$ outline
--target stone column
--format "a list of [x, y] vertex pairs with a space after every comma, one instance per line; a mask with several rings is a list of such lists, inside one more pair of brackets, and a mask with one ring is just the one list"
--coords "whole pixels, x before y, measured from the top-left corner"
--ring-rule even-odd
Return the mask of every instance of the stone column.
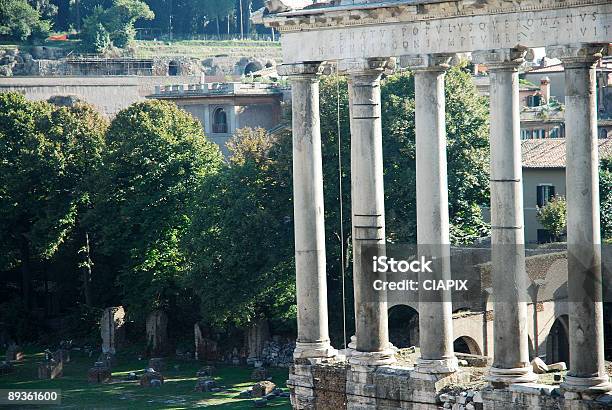
[[547, 55], [563, 60], [565, 75], [565, 114], [567, 163], [566, 168], [567, 219], [569, 333], [570, 355], [569, 372], [562, 387], [568, 391], [589, 392], [595, 393], [612, 390], [604, 365], [604, 333], [603, 329], [601, 248], [598, 167], [598, 157], [595, 64], [607, 49], [607, 45], [579, 45], [547, 47]]
[[331, 347], [328, 332], [325, 240], [322, 167], [319, 108], [319, 83], [318, 76], [322, 67], [317, 63], [303, 63], [278, 66], [279, 75], [290, 76], [292, 88], [293, 172], [295, 241], [296, 281], [298, 333], [297, 343], [294, 353], [294, 358], [324, 358], [334, 356], [337, 352]]
[[393, 363], [395, 359], [389, 344], [386, 294], [373, 288], [373, 279], [365, 264], [371, 264], [363, 259], [372, 251], [380, 255], [385, 253], [385, 227], [383, 171], [380, 84], [380, 77], [388, 59], [371, 59], [369, 60], [341, 60], [338, 65], [338, 71], [349, 75], [349, 94], [351, 137], [351, 187], [352, 209], [353, 264], [356, 334], [356, 352], [350, 359], [353, 364], [376, 365]]
[[[420, 284], [425, 280], [446, 280], [451, 278], [447, 169], [446, 148], [444, 78], [445, 74], [453, 55], [402, 56], [401, 63], [413, 69], [415, 78], [415, 95], [416, 161], [417, 239], [419, 254], [433, 260], [434, 273], [421, 273], [419, 279]], [[419, 294], [420, 357], [417, 363], [417, 370], [422, 373], [446, 374], [458, 370], [458, 363], [453, 350], [452, 307], [450, 290], [425, 290], [421, 288]]]
[[491, 169], [490, 173], [492, 246], [491, 250], [494, 311], [494, 360], [488, 379], [494, 387], [502, 387], [510, 383], [532, 382], [538, 378], [532, 371], [529, 359], [528, 345], [527, 294], [527, 277], [525, 265], [523, 201], [520, 128], [519, 85], [518, 68], [525, 60], [528, 50], [522, 49], [503, 49], [474, 53], [475, 60], [488, 66], [490, 82], [490, 152]]

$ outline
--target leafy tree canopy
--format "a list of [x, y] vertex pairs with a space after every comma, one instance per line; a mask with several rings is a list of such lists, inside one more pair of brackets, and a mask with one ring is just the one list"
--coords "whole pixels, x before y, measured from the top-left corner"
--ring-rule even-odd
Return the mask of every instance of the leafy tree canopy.
[[38, 39], [45, 38], [49, 33], [51, 29], [51, 22], [42, 18], [40, 11], [29, 4], [27, 0], [0, 0], [0, 37], [6, 37], [10, 39], [24, 41], [30, 39]]
[[160, 101], [148, 101], [135, 104], [118, 113], [112, 122], [106, 136], [107, 148], [103, 155], [104, 168], [100, 174], [97, 204], [94, 214], [99, 227], [99, 252], [122, 262], [118, 268], [121, 273], [118, 279], [123, 290], [124, 300], [136, 314], [144, 315], [156, 308], [175, 306], [184, 295], [177, 280], [185, 272], [186, 262], [184, 253], [180, 246], [180, 240], [190, 222], [188, 210], [195, 198], [193, 194], [202, 184], [208, 176], [217, 172], [221, 165], [222, 157], [217, 146], [204, 136], [200, 123], [189, 114], [171, 103]]
[[100, 6], [95, 6], [91, 12], [83, 21], [83, 30], [82, 37], [86, 48], [97, 52], [104, 51], [103, 48], [108, 46], [108, 38], [115, 47], [124, 48], [135, 38], [135, 33], [134, 24], [138, 19], [150, 20], [154, 18], [154, 14], [146, 3], [140, 0], [114, 0], [113, 5], [107, 9]]

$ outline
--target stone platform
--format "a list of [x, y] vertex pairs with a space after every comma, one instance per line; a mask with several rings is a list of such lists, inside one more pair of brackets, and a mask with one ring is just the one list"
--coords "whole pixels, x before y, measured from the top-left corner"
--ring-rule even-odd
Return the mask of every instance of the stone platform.
[[507, 389], [495, 389], [487, 388], [476, 392], [477, 400], [473, 399], [474, 395], [462, 393], [460, 387], [470, 380], [469, 372], [460, 371], [450, 375], [430, 375], [417, 372], [412, 367], [390, 366], [370, 367], [350, 364], [345, 361], [331, 359], [323, 360], [298, 359], [291, 369], [287, 384], [291, 392], [291, 402], [294, 409], [303, 410], [338, 410], [342, 409], [357, 410], [385, 410], [408, 409], [429, 410], [445, 408], [460, 410], [469, 409], [499, 410], [504, 409], [556, 409], [579, 410], [612, 408], [612, 394], [605, 394], [593, 397], [562, 391], [559, 386], [531, 383], [510, 385]]

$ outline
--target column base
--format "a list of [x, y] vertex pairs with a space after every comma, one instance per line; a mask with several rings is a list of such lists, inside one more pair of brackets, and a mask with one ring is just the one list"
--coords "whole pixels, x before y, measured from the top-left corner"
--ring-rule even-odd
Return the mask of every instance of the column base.
[[328, 358], [333, 357], [337, 354], [337, 350], [330, 345], [329, 341], [323, 342], [301, 342], [297, 341], [293, 354], [294, 359], [324, 358]]
[[491, 367], [488, 375], [485, 379], [495, 387], [499, 385], [505, 386], [516, 383], [531, 383], [538, 380], [538, 376], [533, 372], [531, 367], [530, 367], [510, 368], [511, 369]]
[[347, 357], [349, 364], [353, 365], [368, 366], [377, 366], [388, 365], [392, 364], [396, 362], [395, 353], [392, 349], [386, 349], [385, 351], [375, 352], [363, 352], [349, 349], [350, 353]]
[[458, 359], [454, 356], [450, 358], [440, 359], [428, 359], [418, 358], [416, 364], [415, 369], [418, 373], [431, 374], [450, 374], [456, 372], [459, 368]]
[[597, 377], [579, 377], [568, 375], [567, 374], [564, 381], [560, 386], [563, 390], [571, 392], [584, 393], [601, 394], [612, 390], [612, 383], [610, 383], [608, 375]]

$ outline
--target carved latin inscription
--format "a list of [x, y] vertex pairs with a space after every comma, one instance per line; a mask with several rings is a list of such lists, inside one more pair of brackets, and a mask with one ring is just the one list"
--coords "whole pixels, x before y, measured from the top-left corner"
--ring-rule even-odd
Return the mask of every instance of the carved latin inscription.
[[282, 38], [285, 62], [334, 60], [339, 58], [384, 57], [410, 54], [433, 53], [464, 52], [478, 50], [514, 47], [518, 44], [530, 47], [539, 47], [556, 44], [612, 41], [612, 4], [595, 6], [577, 7], [570, 9], [538, 11], [461, 17], [403, 23], [380, 24], [373, 26], [345, 27], [330, 29], [285, 33]]

